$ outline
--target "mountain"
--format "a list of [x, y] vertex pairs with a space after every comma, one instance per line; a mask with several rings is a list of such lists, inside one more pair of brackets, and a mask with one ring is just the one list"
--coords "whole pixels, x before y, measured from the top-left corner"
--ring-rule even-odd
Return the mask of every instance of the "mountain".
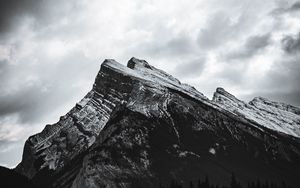
[[243, 102], [236, 98], [232, 95], [221, 88], [217, 88], [216, 92], [215, 92], [212, 100], [225, 109], [239, 116], [242, 116], [251, 121], [253, 121], [262, 126], [273, 130], [291, 135], [300, 138], [300, 109], [296, 107], [282, 103], [270, 101], [270, 100], [261, 97], [257, 97], [248, 103]]
[[38, 187], [34, 186], [32, 182], [26, 177], [17, 173], [14, 171], [10, 169], [0, 166], [0, 187], [3, 188], [20, 188], [18, 187], [27, 188], [36, 188]]
[[292, 187], [300, 187], [300, 168], [300, 109], [293, 106], [275, 102], [262, 98], [256, 98], [248, 103], [243, 102], [221, 88], [217, 88], [212, 101], [191, 86], [182, 83], [172, 76], [150, 65], [144, 60], [133, 58], [128, 61], [127, 67], [120, 64], [114, 60], [105, 60], [102, 64], [92, 89], [84, 98], [55, 124], [46, 126], [42, 132], [32, 136], [26, 141], [22, 159], [15, 171], [28, 177], [36, 184], [42, 187], [70, 187], [74, 188], [95, 187], [158, 187], [159, 184], [166, 185], [172, 180], [183, 183], [207, 176], [216, 184], [228, 184], [233, 173], [243, 186], [252, 181], [267, 181], [277, 183], [285, 182]]

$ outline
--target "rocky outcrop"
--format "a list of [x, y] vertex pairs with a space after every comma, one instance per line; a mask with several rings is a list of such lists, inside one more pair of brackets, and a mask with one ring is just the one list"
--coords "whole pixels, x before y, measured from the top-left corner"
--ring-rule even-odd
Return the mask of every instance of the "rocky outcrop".
[[226, 183], [232, 172], [236, 174], [238, 179], [245, 185], [248, 181], [258, 179], [279, 182], [284, 181], [293, 186], [299, 186], [300, 141], [298, 137], [299, 119], [299, 108], [258, 98], [246, 104], [219, 87], [211, 101], [193, 87], [182, 83], [170, 75], [150, 65], [146, 61], [132, 58], [126, 67], [113, 60], [105, 60], [97, 76], [92, 90], [71, 111], [61, 118], [59, 122], [53, 125], [47, 125], [42, 132], [29, 138], [25, 144], [23, 158], [16, 171], [29, 177], [36, 183], [45, 187], [134, 187], [138, 185], [145, 187], [157, 187], [159, 183], [166, 183], [172, 179], [184, 182], [207, 175], [216, 183]]
[[265, 127], [276, 131], [294, 136], [300, 138], [300, 108], [295, 107], [287, 104], [271, 101], [267, 99], [261, 97], [257, 97], [248, 103], [246, 103], [238, 99], [226, 91], [222, 88], [217, 88], [216, 92], [214, 93], [213, 100], [215, 102], [221, 107], [239, 116], [245, 117], [247, 119], [256, 122], [258, 125], [258, 127]]

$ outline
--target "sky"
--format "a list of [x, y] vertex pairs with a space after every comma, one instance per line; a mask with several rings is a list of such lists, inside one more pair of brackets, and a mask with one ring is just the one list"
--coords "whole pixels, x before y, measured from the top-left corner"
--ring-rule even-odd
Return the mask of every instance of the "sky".
[[132, 56], [147, 60], [150, 64], [167, 72], [196, 88], [210, 98], [217, 87], [222, 87], [242, 100], [250, 101], [255, 95], [300, 106], [300, 2], [292, 0], [208, 0], [116, 0], [112, 1], [98, 0], [72, 0], [68, 1], [54, 0], [2, 0], [0, 4], [0, 166], [14, 167], [21, 159], [24, 142], [30, 135], [40, 132], [46, 125], [57, 122], [61, 116], [68, 112], [91, 88], [101, 64], [106, 58], [114, 59], [125, 65]]

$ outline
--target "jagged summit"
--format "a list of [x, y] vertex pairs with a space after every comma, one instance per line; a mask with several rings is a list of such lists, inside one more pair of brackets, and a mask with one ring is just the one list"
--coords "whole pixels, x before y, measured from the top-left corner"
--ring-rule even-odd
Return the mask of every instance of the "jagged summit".
[[138, 59], [134, 57], [133, 57], [128, 61], [127, 66], [128, 68], [135, 69], [138, 67], [142, 67], [150, 69], [152, 69], [148, 62], [147, 61]]
[[221, 102], [219, 103], [225, 102], [225, 101], [234, 105], [238, 105], [243, 102], [242, 101], [238, 99], [233, 95], [225, 90], [224, 88], [218, 87], [214, 93], [213, 95], [213, 99], [212, 100], [216, 102]]
[[266, 98], [262, 97], [256, 97], [251, 101], [248, 103], [251, 104], [259, 108], [259, 105], [266, 105], [271, 106], [275, 108], [281, 109], [282, 110], [291, 112], [295, 114], [300, 115], [300, 108], [287, 104], [280, 102], [272, 101]]
[[292, 106], [260, 99], [255, 99], [249, 103], [243, 102], [221, 88], [217, 88], [212, 101], [193, 87], [183, 83], [167, 73], [152, 66], [144, 60], [131, 58], [125, 66], [112, 59], [105, 60], [102, 64], [91, 91], [55, 124], [46, 126], [42, 132], [32, 136], [25, 143], [22, 160], [15, 170], [29, 178], [34, 182], [42, 187], [84, 188], [91, 187], [133, 187], [134, 183], [142, 181], [144, 187], [158, 187], [158, 183], [165, 183], [172, 179], [178, 180], [183, 182], [206, 175], [218, 182], [226, 182], [233, 172], [246, 184], [248, 179], [255, 180], [260, 179], [264, 180], [287, 181], [294, 185], [299, 185], [300, 148], [299, 129], [299, 109]]
[[207, 98], [193, 87], [187, 84], [183, 84], [177, 79], [165, 72], [150, 65], [144, 60], [140, 60], [136, 58], [132, 57], [128, 62], [127, 67], [123, 65], [112, 59], [106, 59], [103, 63], [101, 67], [101, 69], [97, 77], [100, 75], [101, 78], [101, 72], [106, 71], [104, 70], [109, 69], [122, 74], [125, 75], [129, 76], [137, 80], [141, 80], [146, 81], [155, 85], [159, 85], [165, 87], [177, 90], [183, 92], [188, 95], [195, 98], [203, 99], [207, 100], [209, 98]]
[[299, 115], [300, 109], [296, 107], [286, 104], [272, 101], [268, 99], [261, 97], [256, 97], [248, 103], [242, 101], [238, 99], [233, 95], [226, 91], [222, 88], [217, 88], [216, 92], [214, 93], [213, 100], [216, 103], [221, 107], [237, 115], [245, 117], [247, 119], [258, 123], [258, 126], [261, 126], [277, 131], [297, 137], [300, 137], [300, 117]]

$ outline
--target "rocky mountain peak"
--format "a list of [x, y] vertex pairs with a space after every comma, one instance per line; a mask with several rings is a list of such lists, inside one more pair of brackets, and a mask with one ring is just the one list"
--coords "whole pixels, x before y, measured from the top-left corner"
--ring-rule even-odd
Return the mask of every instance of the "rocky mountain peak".
[[235, 96], [228, 92], [224, 89], [220, 87], [218, 87], [215, 92], [214, 92], [212, 101], [213, 101], [220, 105], [223, 105], [224, 107], [232, 109], [233, 107], [236, 108], [240, 108], [245, 105], [245, 103], [237, 98]]
[[147, 61], [138, 59], [134, 57], [133, 57], [128, 61], [127, 66], [127, 67], [133, 69], [137, 69], [142, 67], [143, 68], [152, 69], [148, 62]]
[[215, 93], [214, 91], [213, 99], [211, 100], [215, 101], [218, 100], [225, 99], [233, 101], [239, 101], [239, 99], [234, 96], [234, 95], [227, 91], [223, 88], [221, 87], [217, 87]]
[[22, 160], [15, 170], [33, 180], [36, 184], [46, 187], [80, 188], [89, 187], [132, 187], [133, 183], [143, 181], [143, 187], [156, 187], [157, 183], [176, 179], [183, 182], [188, 181], [200, 175], [208, 175], [216, 181], [224, 183], [233, 171], [241, 178], [250, 177], [254, 180], [262, 178], [275, 181], [287, 180], [296, 185], [299, 178], [300, 152], [300, 131], [299, 108], [258, 98], [248, 103], [243, 102], [222, 88], [217, 88], [212, 101], [193, 87], [182, 83], [177, 79], [165, 72], [152, 66], [147, 61], [131, 58], [125, 66], [112, 59], [107, 59], [102, 63], [101, 68], [96, 77], [93, 89], [65, 115], [55, 124], [46, 126], [42, 132], [32, 136], [26, 141]]

